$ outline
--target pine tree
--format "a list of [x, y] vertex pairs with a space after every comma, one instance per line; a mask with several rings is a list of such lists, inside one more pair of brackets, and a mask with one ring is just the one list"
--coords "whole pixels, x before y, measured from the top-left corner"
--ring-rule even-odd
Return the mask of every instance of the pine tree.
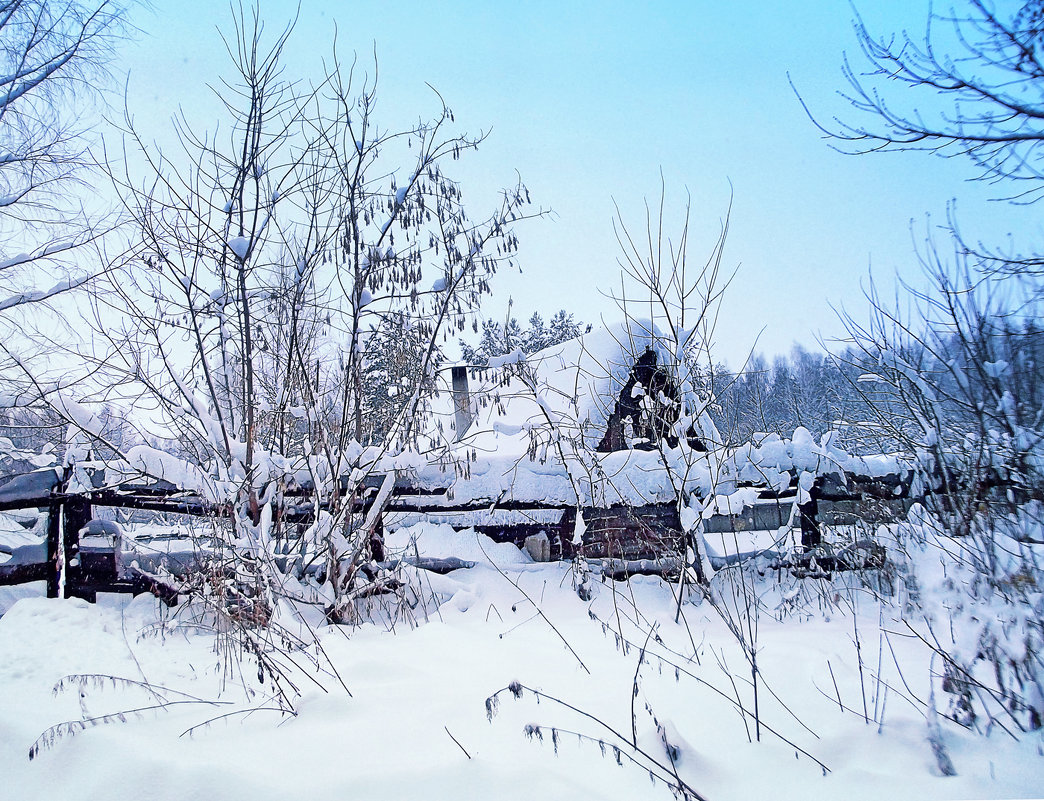
[[[415, 391], [428, 340], [416, 326], [412, 326], [407, 315], [400, 313], [392, 313], [385, 316], [367, 343], [366, 366], [363, 375], [363, 400], [366, 443], [382, 443], [387, 432]], [[432, 375], [444, 359], [440, 350], [433, 355], [434, 367]], [[420, 391], [427, 393], [433, 388], [424, 384]]]
[[581, 334], [581, 325], [575, 322], [573, 315], [561, 310], [554, 315], [549, 324], [545, 325], [542, 316], [536, 311], [529, 319], [527, 328], [522, 329], [516, 318], [512, 317], [503, 324], [491, 318], [482, 322], [480, 341], [476, 347], [462, 340], [460, 342], [463, 362], [473, 366], [486, 366], [490, 358], [506, 355], [519, 350], [528, 355], [543, 349], [575, 338]]

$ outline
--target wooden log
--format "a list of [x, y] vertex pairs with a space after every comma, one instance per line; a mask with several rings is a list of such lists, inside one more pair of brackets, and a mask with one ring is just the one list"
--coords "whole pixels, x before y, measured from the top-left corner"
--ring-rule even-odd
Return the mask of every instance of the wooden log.
[[133, 565], [126, 569], [131, 575], [131, 582], [133, 586], [133, 595], [149, 592], [162, 600], [167, 607], [177, 606], [179, 591], [173, 584], [163, 578], [148, 573]]
[[[607, 507], [584, 507], [583, 512], [586, 528], [582, 553], [589, 558], [612, 558], [628, 560], [656, 559], [662, 555], [676, 553], [683, 547], [684, 536], [674, 503], [664, 503], [639, 506], [615, 505]], [[564, 512], [559, 528], [564, 558], [571, 558], [577, 550], [571, 541], [575, 520], [575, 507]]]
[[402, 559], [390, 560], [376, 563], [380, 569], [394, 569], [402, 563], [420, 569], [441, 574], [445, 574], [458, 569], [469, 569], [475, 567], [476, 562], [464, 560], [454, 557], [445, 558], [423, 557], [406, 557]]
[[563, 511], [575, 508], [575, 504], [557, 503], [535, 500], [530, 501], [496, 500], [486, 500], [457, 503], [441, 500], [437, 503], [427, 500], [401, 497], [390, 502], [386, 508], [385, 512], [402, 512], [458, 514], [472, 512], [513, 511], [558, 510]]
[[684, 566], [683, 560], [676, 556], [654, 559], [641, 559], [635, 560], [615, 559], [587, 560], [590, 566], [607, 578], [615, 580], [625, 580], [634, 575], [651, 575], [672, 580], [676, 578]]
[[66, 597], [77, 597], [92, 603], [96, 601], [98, 592], [137, 595], [150, 593], [161, 599], [168, 607], [177, 605], [179, 592], [177, 587], [162, 577], [150, 574], [132, 565], [125, 570], [125, 577], [118, 578], [110, 578], [87, 574], [71, 585], [66, 584]]
[[36, 581], [48, 581], [48, 597], [57, 597], [57, 591], [54, 596], [50, 594], [51, 590], [52, 563], [46, 562], [39, 563], [10, 565], [6, 564], [0, 565], [0, 586], [16, 585]]

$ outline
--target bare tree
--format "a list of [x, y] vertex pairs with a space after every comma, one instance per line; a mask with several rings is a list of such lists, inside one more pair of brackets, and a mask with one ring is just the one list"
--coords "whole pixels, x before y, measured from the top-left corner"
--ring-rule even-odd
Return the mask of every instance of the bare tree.
[[[1007, 5], [986, 0], [962, 0], [940, 12], [930, 8], [923, 34], [874, 35], [857, 15], [854, 27], [862, 55], [858, 64], [846, 57], [842, 71], [849, 88], [841, 93], [857, 112], [849, 118], [820, 122], [803, 98], [802, 103], [818, 128], [844, 152], [859, 154], [886, 151], [925, 151], [949, 158], [968, 158], [978, 169], [977, 179], [1001, 186], [1004, 198], [1020, 203], [1033, 203], [1044, 195], [1044, 6], [1039, 0]], [[949, 226], [962, 251], [973, 258], [980, 270], [992, 274], [1037, 279], [1044, 274], [1044, 258], [1033, 248], [1003, 248], [965, 239], [951, 213]]]
[[[622, 283], [619, 293], [614, 298], [627, 319], [653, 342], [652, 368], [647, 377], [635, 375], [639, 382], [627, 393], [638, 399], [639, 419], [631, 418], [635, 436], [646, 440], [659, 454], [664, 472], [673, 486], [678, 516], [686, 533], [689, 566], [697, 583], [704, 585], [710, 580], [699, 540], [701, 504], [696, 490], [706, 472], [715, 484], [717, 461], [708, 459], [709, 452], [723, 444], [709, 413], [714, 398], [705, 392], [700, 372], [713, 370], [712, 348], [720, 301], [732, 278], [723, 272], [722, 264], [730, 217], [726, 213], [717, 238], [704, 261], [691, 264], [688, 249], [689, 205], [685, 209], [682, 227], [675, 237], [665, 232], [665, 189], [655, 210], [647, 205], [644, 229], [628, 229], [618, 209], [615, 230], [621, 250]], [[644, 357], [635, 341], [628, 348], [637, 361]], [[689, 572], [681, 571], [682, 584]], [[679, 606], [683, 588], [679, 585]]]
[[1044, 408], [1044, 333], [1040, 328], [1039, 300], [1031, 288], [1005, 281], [981, 281], [967, 255], [957, 251], [955, 266], [930, 245], [923, 264], [933, 285], [929, 291], [906, 290], [910, 312], [888, 304], [871, 290], [871, 322], [864, 326], [848, 318], [849, 331], [866, 356], [860, 381], [875, 417], [874, 427], [914, 457], [914, 490], [924, 505], [897, 529], [899, 557], [913, 603], [903, 614], [910, 629], [943, 659], [942, 689], [950, 697], [949, 715], [965, 725], [1000, 726], [1011, 733], [1040, 728], [1044, 719], [1041, 690], [1044, 678], [1040, 552], [1044, 502], [1044, 432], [1040, 424]]
[[[951, 697], [950, 716], [971, 727], [983, 718], [1011, 732], [1041, 727], [1042, 644], [1039, 547], [1041, 519], [1041, 394], [1039, 306], [1042, 261], [1038, 253], [1023, 254], [968, 242], [950, 216], [951, 254], [930, 239], [919, 256], [929, 280], [927, 291], [905, 285], [889, 303], [870, 285], [871, 322], [846, 321], [857, 348], [838, 361], [861, 368], [851, 381], [872, 416], [867, 433], [898, 445], [914, 459], [915, 491], [924, 501], [898, 529], [898, 559], [905, 569], [912, 602], [905, 616], [908, 627], [943, 659], [942, 689]], [[856, 120], [817, 126], [849, 153], [916, 149], [970, 160], [980, 171], [976, 178], [1003, 186], [1007, 200], [1034, 203], [1044, 194], [1044, 59], [1044, 4], [1036, 0], [1017, 5], [965, 0], [941, 13], [930, 10], [923, 36], [874, 37], [859, 18], [854, 26], [867, 70], [856, 69], [846, 58], [843, 70]], [[929, 739], [938, 746], [938, 728], [928, 716]], [[942, 771], [948, 769], [943, 751], [937, 751]]]
[[106, 80], [115, 45], [127, 32], [125, 13], [127, 3], [116, 0], [84, 0], [57, 2], [50, 0], [10, 0], [0, 5], [0, 226], [6, 244], [0, 251], [0, 279], [12, 295], [0, 301], [0, 311], [28, 303], [40, 302], [85, 282], [86, 271], [73, 275], [64, 274], [50, 286], [41, 284], [41, 270], [61, 263], [75, 249], [98, 236], [103, 228], [77, 196], [77, 186], [89, 164], [87, 127], [93, 120], [88, 112]]
[[[91, 126], [96, 124], [115, 46], [129, 32], [125, 14], [131, 0], [12, 0], [0, 3], [0, 257], [0, 350], [6, 358], [0, 361], [6, 384], [0, 403], [17, 421], [44, 419], [50, 414], [46, 406], [20, 412], [13, 409], [32, 402], [33, 392], [22, 394], [18, 379], [23, 365], [41, 355], [44, 364], [53, 353], [53, 345], [40, 346], [32, 342], [33, 318], [23, 313], [82, 286], [103, 267], [97, 256], [103, 238], [115, 221], [87, 190], [92, 175]], [[46, 322], [49, 338], [53, 341], [56, 328], [54, 316]], [[0, 442], [0, 453], [9, 450]]]
[[[981, 169], [981, 179], [1021, 182], [1016, 196], [1031, 201], [1040, 196], [1042, 179], [1041, 148], [1044, 143], [1044, 66], [1039, 49], [1044, 41], [1044, 6], [1037, 0], [1017, 6], [1000, 6], [987, 0], [967, 0], [942, 12], [930, 10], [922, 37], [904, 33], [876, 38], [857, 15], [854, 26], [866, 68], [856, 66], [846, 57], [842, 72], [850, 88], [842, 96], [869, 118], [865, 123], [836, 120], [834, 126], [820, 128], [854, 154], [886, 150], [927, 150], [946, 157], [968, 157]], [[907, 97], [889, 87], [897, 84], [914, 90]]]
[[[377, 123], [375, 80], [334, 57], [328, 72], [313, 86], [284, 77], [283, 51], [293, 25], [269, 37], [256, 10], [235, 15], [235, 28], [226, 41], [236, 75], [218, 91], [227, 118], [211, 134], [182, 116], [174, 120], [182, 152], [157, 154], [131, 125], [126, 146], [146, 154], [147, 175], [137, 179], [129, 166], [112, 180], [138, 233], [102, 292], [92, 295], [95, 340], [108, 346], [89, 353], [94, 385], [136, 407], [167, 447], [136, 446], [119, 452], [123, 461], [147, 475], [169, 480], [231, 510], [232, 530], [220, 533], [222, 561], [213, 575], [237, 577], [218, 592], [225, 611], [275, 625], [281, 598], [319, 605], [333, 622], [352, 620], [356, 602], [396, 585], [372, 566], [381, 511], [391, 497], [396, 477], [439, 453], [423, 419], [441, 344], [463, 331], [497, 268], [515, 258], [514, 223], [533, 215], [524, 185], [505, 189], [499, 206], [482, 219], [466, 214], [461, 187], [443, 171], [484, 139], [454, 132], [454, 112], [434, 93], [435, 116], [396, 130]], [[381, 437], [373, 438], [365, 381], [374, 354], [370, 343], [393, 321], [412, 338], [414, 363], [398, 377], [399, 405], [381, 420]], [[307, 531], [289, 531], [281, 521], [287, 492], [305, 492], [314, 509]], [[72, 420], [97, 435], [83, 419]]]

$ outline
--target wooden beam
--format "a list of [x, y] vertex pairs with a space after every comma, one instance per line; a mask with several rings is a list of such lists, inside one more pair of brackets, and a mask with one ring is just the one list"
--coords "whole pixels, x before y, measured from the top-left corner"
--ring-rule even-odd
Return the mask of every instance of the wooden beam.
[[48, 507], [46, 563], [47, 598], [58, 598], [60, 594], [60, 579], [61, 571], [59, 567], [60, 539], [60, 519], [61, 507], [56, 501], [52, 500]]
[[0, 565], [0, 586], [14, 585], [37, 581], [48, 581], [48, 597], [57, 597], [57, 592], [51, 596], [51, 586], [50, 582], [52, 577], [51, 563], [37, 563], [33, 564]]

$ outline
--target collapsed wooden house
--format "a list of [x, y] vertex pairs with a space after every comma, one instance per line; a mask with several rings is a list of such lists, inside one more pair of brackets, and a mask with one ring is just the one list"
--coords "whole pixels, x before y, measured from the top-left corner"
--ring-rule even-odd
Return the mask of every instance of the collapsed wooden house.
[[[764, 434], [738, 448], [723, 443], [678, 353], [685, 349], [680, 337], [639, 320], [600, 329], [527, 357], [518, 352], [492, 361], [489, 369], [452, 368], [452, 384], [434, 405], [435, 427], [450, 444], [440, 470], [429, 466], [413, 477], [418, 487], [445, 486], [441, 498], [429, 496], [415, 510], [431, 519], [475, 528], [497, 540], [523, 544], [528, 537], [548, 537], [550, 558], [569, 558], [580, 546], [590, 558], [642, 560], [684, 553], [686, 535], [697, 527], [712, 561], [719, 565], [753, 552], [819, 545], [821, 524], [893, 519], [909, 504], [909, 473], [894, 454], [859, 458], [831, 445], [830, 436], [817, 443], [802, 428], [789, 440]], [[783, 529], [801, 532], [788, 542], [779, 541]]]
[[[892, 519], [909, 504], [909, 475], [895, 455], [853, 456], [800, 428], [790, 440], [767, 434], [736, 448], [723, 443], [676, 355], [684, 343], [646, 323], [630, 323], [598, 330], [532, 355], [512, 354], [481, 370], [452, 367], [451, 380], [431, 402], [426, 444], [439, 460], [409, 460], [396, 472], [394, 491], [382, 503], [387, 524], [403, 525], [421, 518], [479, 531], [500, 542], [511, 541], [539, 560], [570, 558], [576, 554], [605, 562], [605, 572], [617, 576], [646, 571], [649, 560], [678, 569], [691, 542], [713, 570], [760, 552], [787, 559], [820, 546], [821, 525]], [[17, 476], [0, 488], [0, 510], [35, 509], [46, 524], [46, 538], [9, 552], [0, 567], [0, 584], [46, 579], [49, 595], [58, 593], [59, 566], [64, 567], [65, 594], [93, 598], [97, 591], [154, 592], [171, 601], [176, 592], [156, 579], [155, 566], [140, 554], [134, 564], [121, 564], [120, 529], [94, 516], [98, 506], [221, 518], [234, 514], [231, 503], [216, 504], [197, 489], [122, 464], [80, 463]], [[274, 512], [280, 536], [288, 537], [314, 519], [315, 508], [308, 483], [289, 481]], [[354, 497], [356, 512], [367, 513], [377, 493], [365, 490]], [[371, 490], [384, 483], [384, 476], [372, 475]]]

